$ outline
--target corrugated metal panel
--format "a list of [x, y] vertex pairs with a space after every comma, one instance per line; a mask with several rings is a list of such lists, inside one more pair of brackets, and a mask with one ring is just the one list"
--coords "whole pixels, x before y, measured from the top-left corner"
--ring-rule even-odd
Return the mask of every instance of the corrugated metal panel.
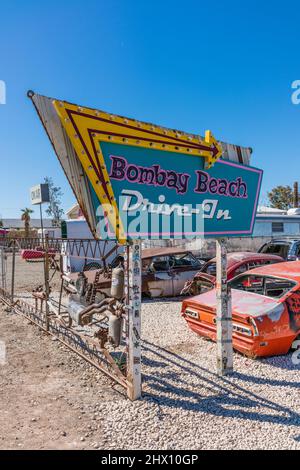
[[[83, 213], [90, 227], [92, 234], [97, 238], [96, 221], [91, 196], [91, 191], [89, 183], [79, 159], [76, 154], [69, 138], [65, 131], [55, 110], [51, 98], [29, 92], [28, 95], [32, 100], [38, 114], [56, 153]], [[250, 165], [251, 148], [242, 147], [222, 142], [218, 142], [222, 145], [223, 153], [222, 158], [236, 162], [241, 164]]]
[[233, 161], [237, 163], [246, 165], [250, 165], [250, 161], [251, 157], [252, 149], [248, 147], [243, 147], [235, 145], [222, 142], [219, 143], [221, 143], [223, 152], [222, 157], [224, 159]]

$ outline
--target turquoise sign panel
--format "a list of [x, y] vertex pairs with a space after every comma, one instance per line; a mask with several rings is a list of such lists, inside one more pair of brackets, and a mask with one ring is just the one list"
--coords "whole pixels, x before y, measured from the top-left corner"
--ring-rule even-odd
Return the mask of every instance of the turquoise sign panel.
[[[154, 239], [171, 238], [248, 236], [252, 234], [262, 179], [262, 170], [221, 159], [209, 170], [204, 168], [204, 158], [201, 157], [111, 143], [101, 142], [100, 144], [113, 192], [119, 208], [120, 218], [128, 238]], [[99, 229], [103, 237], [103, 231], [107, 230], [109, 235], [113, 236], [108, 223], [104, 224], [100, 205], [94, 192], [94, 208], [98, 208]]]

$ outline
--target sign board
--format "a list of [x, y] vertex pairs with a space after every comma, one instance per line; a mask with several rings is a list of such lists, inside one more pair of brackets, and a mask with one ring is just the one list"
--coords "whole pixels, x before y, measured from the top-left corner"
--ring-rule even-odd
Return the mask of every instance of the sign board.
[[30, 190], [31, 204], [34, 205], [45, 203], [49, 203], [49, 188], [48, 184], [40, 184], [31, 188]]
[[[260, 170], [235, 164], [231, 162], [220, 160], [210, 169], [206, 169], [204, 159], [200, 157], [186, 157], [183, 163], [183, 156], [164, 151], [140, 148], [102, 142], [100, 146], [112, 193], [118, 204], [118, 213], [127, 238], [180, 238], [208, 236], [213, 237], [251, 235], [254, 223], [262, 173]], [[104, 236], [103, 224], [98, 224]], [[109, 236], [113, 235], [108, 226]]]
[[[204, 137], [158, 126], [49, 98], [32, 96], [34, 103], [62, 164], [88, 222], [93, 218], [97, 224], [97, 237], [102, 238], [116, 238], [120, 241], [135, 239], [162, 239], [202, 237], [250, 236], [253, 230], [262, 177], [262, 170], [223, 159], [221, 145], [208, 130]], [[67, 136], [69, 142], [66, 146], [68, 161], [72, 161], [72, 168], [68, 170], [63, 143]], [[85, 175], [79, 188], [76, 182], [80, 176], [80, 167]], [[43, 108], [47, 110], [44, 117], [42, 113]]]

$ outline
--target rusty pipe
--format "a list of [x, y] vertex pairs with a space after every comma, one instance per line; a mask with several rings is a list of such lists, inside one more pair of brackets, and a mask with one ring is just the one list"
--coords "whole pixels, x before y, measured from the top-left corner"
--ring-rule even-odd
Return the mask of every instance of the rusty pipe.
[[99, 308], [97, 309], [99, 309], [103, 306], [112, 305], [115, 301], [115, 299], [111, 298], [105, 298], [107, 299], [103, 299], [101, 302], [90, 305], [81, 311], [81, 316], [85, 314], [90, 312], [91, 310]]

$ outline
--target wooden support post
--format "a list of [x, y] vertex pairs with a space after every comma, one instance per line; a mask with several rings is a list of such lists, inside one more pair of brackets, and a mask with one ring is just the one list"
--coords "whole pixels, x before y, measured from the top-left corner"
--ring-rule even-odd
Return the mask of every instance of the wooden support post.
[[127, 395], [130, 400], [135, 400], [141, 397], [141, 337], [141, 270], [141, 241], [134, 241], [127, 246], [126, 266], [125, 264], [127, 283], [127, 326], [126, 330], [127, 342]]
[[227, 283], [227, 247], [225, 239], [216, 239], [216, 260], [217, 282], [216, 286], [217, 306], [217, 314], [216, 318], [217, 328], [217, 370], [219, 375], [225, 375], [230, 374], [233, 370], [233, 358], [232, 335], [232, 323], [231, 300], [231, 293]]

